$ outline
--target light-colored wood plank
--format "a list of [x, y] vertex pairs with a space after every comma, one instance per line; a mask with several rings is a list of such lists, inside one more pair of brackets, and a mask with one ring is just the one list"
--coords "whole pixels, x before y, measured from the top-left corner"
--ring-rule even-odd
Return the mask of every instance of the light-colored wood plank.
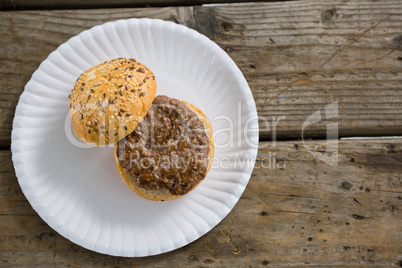
[[[9, 151], [0, 151], [0, 197], [1, 201], [0, 226], [0, 255], [1, 265], [40, 266], [94, 266], [99, 267], [132, 265], [162, 267], [167, 265], [186, 266], [258, 267], [262, 266], [289, 267], [311, 266], [316, 267], [399, 267], [402, 262], [402, 213], [402, 143], [400, 139], [383, 140], [339, 141], [337, 153], [327, 154], [325, 141], [295, 142], [262, 142], [251, 179], [243, 195], [231, 213], [211, 231], [196, 241], [178, 250], [157, 256], [142, 258], [118, 258], [95, 253], [82, 248], [63, 238], [44, 223], [28, 204], [20, 190], [14, 172]], [[332, 166], [320, 160], [320, 155], [338, 156], [337, 166]]]
[[[25, 84], [39, 64], [59, 45], [78, 33], [95, 25], [114, 20], [135, 17], [148, 17], [174, 21], [193, 28], [206, 35], [227, 51], [243, 72], [249, 83], [255, 99], [260, 119], [260, 137], [264, 139], [273, 138], [274, 121], [278, 121], [275, 130], [277, 139], [292, 139], [301, 137], [304, 122], [313, 113], [320, 110], [323, 117], [322, 121], [305, 128], [305, 137], [325, 138], [328, 122], [338, 122], [339, 136], [386, 135], [400, 135], [402, 131], [402, 35], [401, 24], [402, 4], [399, 0], [375, 1], [319, 1], [304, 1], [273, 3], [254, 3], [189, 7], [108, 9], [82, 10], [5, 12], [0, 13], [0, 121], [0, 145], [9, 146], [12, 120], [16, 104]], [[339, 109], [338, 118], [326, 119], [324, 112], [325, 106], [338, 100]]]

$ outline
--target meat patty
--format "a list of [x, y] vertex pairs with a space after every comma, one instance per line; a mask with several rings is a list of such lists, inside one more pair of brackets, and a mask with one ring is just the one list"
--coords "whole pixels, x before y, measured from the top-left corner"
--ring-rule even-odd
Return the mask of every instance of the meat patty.
[[182, 102], [178, 100], [162, 95], [155, 98], [151, 107], [146, 116], [133, 132], [123, 139], [118, 142], [118, 147], [117, 154], [119, 162], [123, 169], [127, 169], [133, 178], [137, 186], [149, 190], [154, 190], [162, 188], [174, 195], [183, 195], [190, 191], [197, 183], [205, 178], [208, 166], [208, 156], [210, 149], [209, 139], [205, 132], [204, 125], [195, 113]]

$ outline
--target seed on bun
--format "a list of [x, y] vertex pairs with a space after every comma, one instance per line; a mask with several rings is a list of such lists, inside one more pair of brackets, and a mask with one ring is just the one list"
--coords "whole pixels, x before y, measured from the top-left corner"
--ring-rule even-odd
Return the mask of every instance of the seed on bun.
[[156, 94], [157, 85], [154, 74], [144, 65], [134, 59], [122, 58], [105, 61], [97, 65], [82, 73], [77, 80], [69, 97], [70, 103], [70, 115], [75, 135], [82, 141], [100, 146], [115, 143], [132, 132], [143, 119], [146, 115], [151, 106]]

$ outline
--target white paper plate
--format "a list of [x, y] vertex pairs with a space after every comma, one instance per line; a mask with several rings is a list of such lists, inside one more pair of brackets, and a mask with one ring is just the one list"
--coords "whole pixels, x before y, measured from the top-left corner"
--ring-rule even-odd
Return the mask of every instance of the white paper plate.
[[[43, 62], [27, 84], [17, 106], [13, 125], [11, 150], [16, 173], [22, 190], [34, 209], [56, 231], [73, 242], [93, 251], [118, 256], [147, 256], [174, 250], [195, 240], [210, 230], [228, 214], [240, 197], [251, 176], [257, 151], [258, 139], [258, 124], [255, 104], [248, 85], [241, 72], [227, 54], [208, 38], [186, 27], [169, 22], [147, 19], [130, 19], [107, 23], [83, 32], [64, 43]], [[77, 77], [85, 70], [103, 61], [119, 57], [134, 57], [153, 70], [156, 76], [159, 94], [164, 94], [190, 102], [202, 109], [211, 122], [215, 136], [215, 161], [206, 179], [191, 193], [174, 201], [162, 202], [148, 201], [134, 194], [122, 181], [116, 169], [111, 147], [83, 148], [83, 144], [71, 141], [72, 134], [68, 113], [68, 96]]]

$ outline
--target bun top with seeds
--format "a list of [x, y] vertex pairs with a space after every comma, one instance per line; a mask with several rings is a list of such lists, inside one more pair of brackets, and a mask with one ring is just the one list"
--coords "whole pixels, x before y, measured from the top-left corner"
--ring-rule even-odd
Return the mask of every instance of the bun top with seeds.
[[75, 84], [71, 94], [69, 95], [70, 105], [70, 115], [75, 135], [81, 140], [88, 143], [93, 143], [98, 146], [114, 143], [131, 133], [143, 119], [146, 115], [151, 106], [156, 94], [157, 85], [154, 74], [145, 66], [134, 59], [120, 58], [106, 61], [89, 69], [80, 75]]

